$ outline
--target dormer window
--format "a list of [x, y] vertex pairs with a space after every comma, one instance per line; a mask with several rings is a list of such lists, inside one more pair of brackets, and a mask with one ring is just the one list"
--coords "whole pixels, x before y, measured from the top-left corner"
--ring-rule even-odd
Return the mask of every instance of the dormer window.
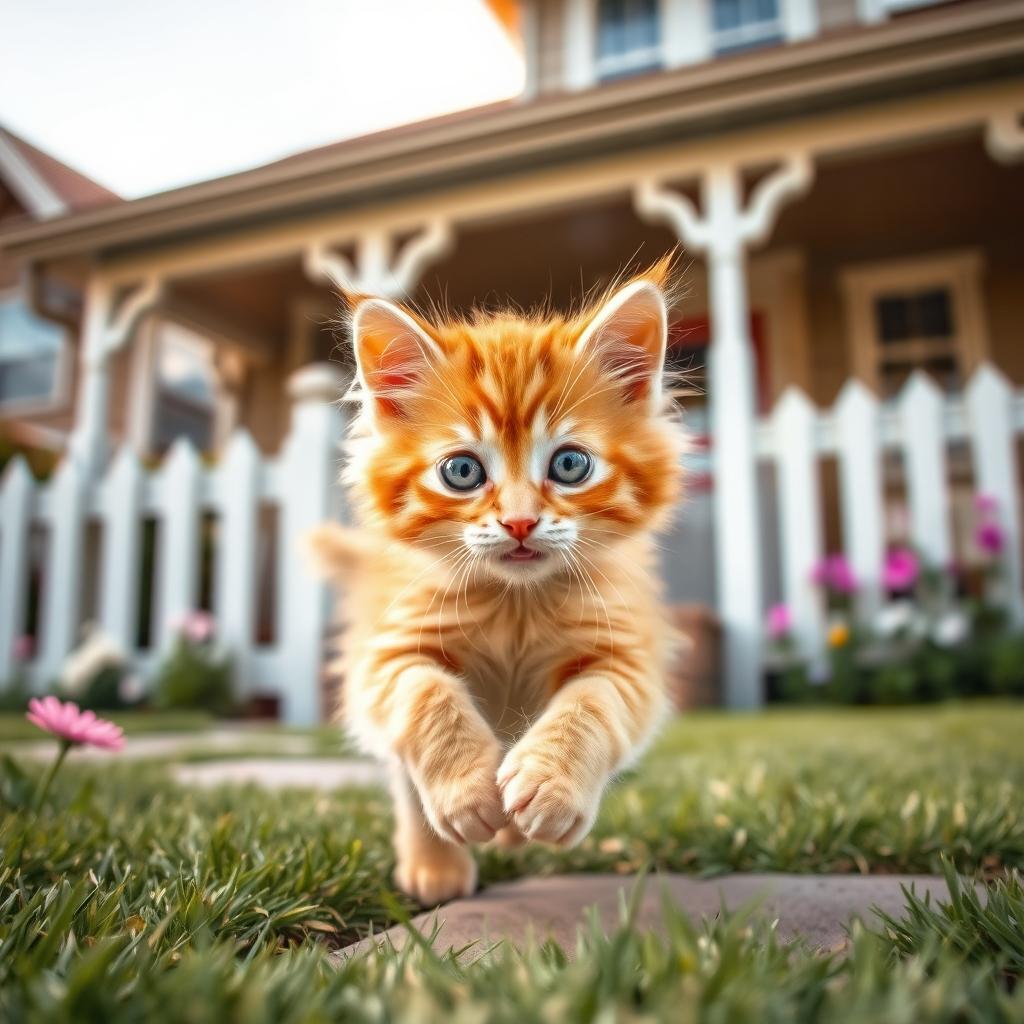
[[780, 42], [785, 38], [785, 29], [780, 11], [780, 0], [712, 0], [712, 31], [714, 52], [719, 55]]
[[596, 72], [600, 81], [658, 68], [662, 66], [661, 31], [658, 0], [598, 0], [597, 9]]

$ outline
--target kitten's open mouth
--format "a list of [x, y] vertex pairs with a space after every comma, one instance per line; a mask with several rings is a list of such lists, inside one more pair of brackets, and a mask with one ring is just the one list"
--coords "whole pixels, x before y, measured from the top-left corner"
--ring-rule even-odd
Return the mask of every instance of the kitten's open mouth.
[[501, 561], [533, 561], [538, 560], [544, 557], [542, 552], [534, 549], [528, 548], [524, 545], [520, 544], [517, 548], [502, 555]]

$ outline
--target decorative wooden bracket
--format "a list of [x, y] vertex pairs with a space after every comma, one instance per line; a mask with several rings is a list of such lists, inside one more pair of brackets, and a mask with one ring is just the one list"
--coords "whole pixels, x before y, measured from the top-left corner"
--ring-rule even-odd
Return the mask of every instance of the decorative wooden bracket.
[[[710, 168], [701, 185], [709, 200], [707, 211], [703, 219], [687, 195], [660, 186], [652, 179], [641, 181], [634, 191], [634, 206], [639, 215], [647, 221], [667, 224], [690, 249], [705, 251], [759, 243], [769, 236], [784, 201], [805, 192], [812, 182], [814, 174], [813, 162], [806, 153], [789, 155], [780, 165], [757, 184], [745, 208], [739, 204], [739, 166], [721, 165]], [[722, 204], [714, 202], [723, 186], [732, 193], [730, 201]]]
[[453, 234], [447, 222], [438, 220], [430, 224], [406, 242], [393, 258], [389, 258], [389, 235], [383, 231], [365, 233], [356, 243], [354, 261], [324, 242], [313, 243], [303, 253], [305, 273], [314, 280], [327, 283], [341, 290], [367, 293], [392, 298], [401, 298], [411, 293], [426, 267], [432, 262], [444, 257], [453, 247]]

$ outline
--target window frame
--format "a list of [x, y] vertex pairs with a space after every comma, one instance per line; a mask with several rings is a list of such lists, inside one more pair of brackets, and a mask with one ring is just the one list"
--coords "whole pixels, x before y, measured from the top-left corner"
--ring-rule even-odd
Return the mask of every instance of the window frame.
[[905, 346], [909, 352], [922, 349], [921, 338], [887, 344], [880, 339], [875, 311], [877, 300], [890, 293], [943, 289], [949, 293], [954, 333], [944, 346], [956, 360], [962, 379], [966, 382], [977, 367], [989, 356], [989, 342], [981, 282], [984, 260], [976, 248], [919, 255], [915, 257], [881, 261], [847, 267], [840, 276], [845, 312], [848, 357], [851, 373], [881, 396], [881, 365], [887, 353], [891, 356], [897, 346]]
[[[647, 69], [652, 64], [664, 71], [727, 58], [735, 52], [716, 53], [710, 0], [658, 0], [659, 28], [658, 59], [652, 62], [636, 62], [637, 70]], [[562, 35], [562, 82], [568, 91], [579, 91], [614, 82], [619, 75], [626, 77], [627, 67], [620, 68], [615, 78], [599, 71], [597, 54], [598, 34], [598, 0], [564, 0]], [[779, 0], [779, 46], [815, 37], [819, 30], [819, 14], [816, 0]]]
[[5, 416], [23, 416], [55, 412], [68, 404], [70, 393], [72, 358], [71, 329], [66, 325], [39, 316], [33, 309], [23, 289], [16, 286], [9, 288], [0, 288], [0, 305], [13, 298], [25, 307], [31, 315], [55, 327], [61, 334], [60, 345], [56, 352], [53, 386], [48, 396], [38, 396], [7, 398], [0, 397], [0, 412]]

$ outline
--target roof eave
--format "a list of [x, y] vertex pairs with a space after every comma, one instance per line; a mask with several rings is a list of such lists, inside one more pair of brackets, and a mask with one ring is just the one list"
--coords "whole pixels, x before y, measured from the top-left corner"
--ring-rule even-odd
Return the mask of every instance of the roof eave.
[[28, 262], [86, 256], [116, 249], [165, 243], [189, 233], [228, 229], [255, 218], [277, 218], [433, 188], [438, 184], [548, 163], [615, 145], [684, 136], [850, 103], [865, 96], [893, 94], [997, 74], [1024, 73], [1024, 8], [1013, 0], [995, 0], [937, 9], [921, 16], [800, 44], [765, 50], [534, 102], [512, 105], [486, 116], [447, 119], [397, 133], [380, 133], [307, 158], [279, 163], [116, 206], [80, 213], [9, 232], [0, 243], [11, 256]]

